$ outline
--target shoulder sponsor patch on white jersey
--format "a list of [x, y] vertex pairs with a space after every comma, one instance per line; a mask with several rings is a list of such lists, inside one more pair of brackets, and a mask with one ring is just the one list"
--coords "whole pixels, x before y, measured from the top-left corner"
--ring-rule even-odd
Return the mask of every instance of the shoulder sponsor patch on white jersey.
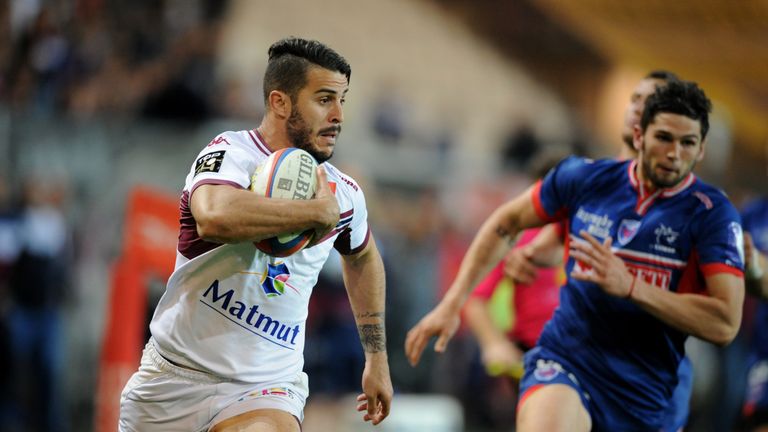
[[219, 172], [225, 155], [226, 151], [222, 150], [209, 153], [198, 158], [195, 165], [195, 175], [205, 172]]

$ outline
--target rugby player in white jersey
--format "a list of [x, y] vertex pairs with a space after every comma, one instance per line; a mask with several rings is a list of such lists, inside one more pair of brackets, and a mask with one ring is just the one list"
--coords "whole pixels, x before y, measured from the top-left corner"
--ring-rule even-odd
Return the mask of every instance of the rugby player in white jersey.
[[[266, 114], [257, 130], [221, 133], [201, 151], [187, 176], [181, 199], [181, 224], [175, 269], [149, 326], [152, 335], [144, 351], [140, 367], [125, 386], [121, 398], [120, 431], [247, 431], [268, 432], [299, 431], [308, 390], [306, 373], [302, 372], [306, 321], [310, 296], [321, 268], [334, 247], [341, 253], [344, 279], [366, 358], [357, 410], [363, 412], [363, 419], [378, 425], [388, 414], [393, 393], [385, 346], [385, 288], [383, 264], [369, 230], [364, 196], [358, 184], [326, 161], [332, 156], [343, 119], [343, 106], [352, 69], [338, 53], [316, 41], [288, 37], [271, 45], [264, 83]], [[260, 197], [248, 190], [253, 172], [272, 152], [289, 146], [307, 150], [319, 162], [317, 195], [312, 200], [283, 200]], [[257, 249], [253, 242], [282, 233], [315, 229], [316, 235], [311, 246], [286, 258], [270, 257]]]

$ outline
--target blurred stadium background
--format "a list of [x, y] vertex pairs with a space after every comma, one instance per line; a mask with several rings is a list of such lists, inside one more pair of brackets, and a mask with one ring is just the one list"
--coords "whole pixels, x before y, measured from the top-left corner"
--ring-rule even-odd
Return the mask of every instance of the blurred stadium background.
[[[610, 0], [323, 0], [151, 0], [9, 0], [0, 2], [0, 155], [0, 307], [2, 352], [0, 356], [0, 430], [109, 431], [109, 414], [125, 371], [105, 371], [105, 363], [137, 359], [146, 332], [145, 321], [162, 291], [175, 244], [173, 214], [185, 174], [200, 148], [222, 130], [255, 128], [263, 112], [261, 83], [268, 45], [289, 34], [321, 40], [345, 55], [353, 69], [344, 128], [333, 162], [355, 176], [366, 191], [372, 224], [388, 270], [388, 342], [396, 396], [392, 416], [379, 431], [510, 431], [514, 400], [509, 388], [484, 376], [473, 340], [462, 333], [443, 357], [427, 356], [419, 369], [410, 368], [401, 353], [405, 332], [432, 306], [450, 280], [471, 235], [491, 209], [528, 185], [527, 168], [540, 154], [555, 152], [607, 157], [617, 154], [624, 106], [635, 83], [650, 69], [668, 69], [697, 82], [713, 97], [715, 110], [707, 157], [698, 174], [724, 188], [737, 204], [755, 193], [765, 193], [768, 162], [768, 2], [712, 0], [617, 2]], [[336, 261], [330, 261], [314, 294], [306, 354], [312, 392], [304, 431], [366, 430], [347, 395], [358, 391], [362, 358]], [[713, 390], [734, 378], [720, 368], [721, 351], [694, 341], [692, 349], [698, 369], [690, 431], [725, 431], [739, 394], [722, 396]], [[35, 334], [46, 335], [23, 370], [10, 372], [10, 358], [27, 348], [6, 342], [18, 307], [36, 311]], [[33, 425], [49, 402], [57, 406], [55, 426]], [[19, 277], [18, 260], [36, 259]]]

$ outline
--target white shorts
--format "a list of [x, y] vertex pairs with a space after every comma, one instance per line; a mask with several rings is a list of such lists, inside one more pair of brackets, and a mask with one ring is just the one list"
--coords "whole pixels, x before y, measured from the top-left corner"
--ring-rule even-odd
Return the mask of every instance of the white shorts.
[[308, 393], [308, 377], [301, 371], [292, 382], [245, 383], [217, 377], [206, 373], [173, 365], [156, 351], [153, 340], [149, 340], [144, 350], [139, 370], [130, 379], [122, 391], [119, 425], [119, 432], [183, 432], [198, 431], [203, 432], [224, 420], [255, 409], [277, 409], [290, 413], [301, 422], [303, 418], [303, 411]]

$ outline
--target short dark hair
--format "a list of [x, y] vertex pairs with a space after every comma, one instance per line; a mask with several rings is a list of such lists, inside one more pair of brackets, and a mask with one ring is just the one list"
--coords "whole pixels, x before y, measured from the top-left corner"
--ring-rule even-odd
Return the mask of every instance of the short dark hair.
[[680, 78], [674, 73], [670, 71], [660, 69], [658, 70], [653, 70], [648, 73], [643, 79], [653, 79], [665, 81], [667, 83], [674, 81], [680, 81]]
[[695, 82], [685, 81], [671, 81], [667, 85], [658, 87], [653, 95], [650, 95], [646, 101], [640, 123], [643, 132], [659, 113], [670, 113], [682, 115], [700, 122], [702, 139], [706, 137], [709, 127], [708, 116], [712, 109], [712, 104], [703, 91]]
[[299, 92], [307, 83], [307, 71], [312, 64], [317, 66], [344, 74], [349, 82], [351, 74], [351, 67], [344, 58], [331, 48], [318, 41], [292, 37], [279, 40], [271, 45], [268, 51], [269, 58], [263, 82], [265, 105], [271, 91], [276, 90], [282, 91], [288, 94], [294, 103]]

